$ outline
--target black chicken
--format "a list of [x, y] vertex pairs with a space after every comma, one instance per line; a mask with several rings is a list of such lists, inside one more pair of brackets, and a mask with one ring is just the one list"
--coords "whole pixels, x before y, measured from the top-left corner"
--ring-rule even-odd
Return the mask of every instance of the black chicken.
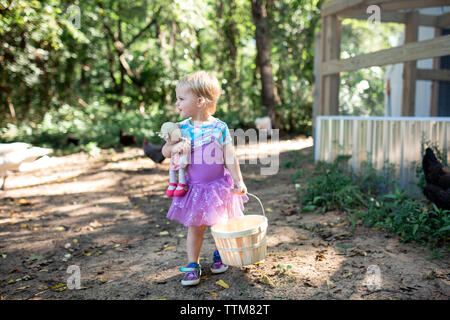
[[163, 143], [159, 145], [156, 145], [149, 142], [145, 139], [143, 141], [143, 148], [145, 155], [153, 160], [154, 162], [159, 163], [164, 162], [165, 158], [162, 153], [162, 147], [165, 145], [166, 141], [163, 141]]
[[66, 144], [72, 144], [76, 146], [78, 146], [80, 141], [80, 139], [75, 138], [71, 135], [68, 135], [66, 138]]
[[425, 179], [427, 183], [423, 190], [424, 195], [439, 208], [444, 209], [450, 210], [450, 173], [449, 169], [445, 167], [439, 162], [431, 149], [427, 148], [425, 154], [423, 158], [422, 165], [424, 171]]
[[122, 129], [120, 129], [119, 136], [120, 143], [124, 146], [131, 146], [136, 144], [137, 140], [135, 136], [131, 135], [124, 134], [124, 133]]

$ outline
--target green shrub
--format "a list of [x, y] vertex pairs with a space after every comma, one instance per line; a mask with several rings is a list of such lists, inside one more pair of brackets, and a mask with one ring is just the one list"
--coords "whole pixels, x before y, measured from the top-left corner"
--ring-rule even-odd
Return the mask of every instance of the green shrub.
[[[298, 189], [302, 200], [303, 212], [316, 211], [324, 212], [334, 209], [345, 211], [353, 229], [360, 220], [367, 226], [385, 230], [401, 237], [401, 241], [406, 242], [410, 241], [437, 246], [446, 245], [450, 237], [450, 211], [440, 209], [425, 199], [416, 199], [410, 198], [405, 190], [401, 190], [395, 181], [392, 174], [385, 175], [377, 173], [375, 169], [369, 164], [363, 165], [359, 176], [347, 169], [346, 163], [351, 156], [340, 156], [332, 163], [318, 162], [312, 175], [306, 179], [306, 187]], [[386, 165], [388, 172], [394, 168], [392, 166]], [[297, 174], [295, 179], [303, 175]]]
[[366, 212], [361, 218], [366, 225], [381, 228], [401, 237], [401, 242], [413, 241], [419, 243], [428, 243], [434, 245], [439, 245], [444, 243], [448, 240], [450, 233], [450, 211], [437, 208], [434, 204], [430, 204], [422, 200], [411, 199], [406, 197], [405, 193], [397, 189], [396, 193], [381, 195], [378, 207], [373, 201], [370, 202]]
[[331, 164], [320, 162], [316, 165], [313, 176], [308, 179], [308, 183], [302, 195], [302, 207], [308, 211], [312, 211], [320, 207], [323, 212], [334, 209], [343, 210], [347, 210], [354, 207], [358, 207], [363, 205], [365, 201], [364, 196], [357, 186], [353, 184], [351, 177], [343, 167], [350, 157], [342, 156], [337, 158], [335, 162]]
[[[6, 128], [2, 129], [2, 138], [3, 142], [21, 141], [30, 143], [37, 146], [41, 146], [50, 147], [59, 150], [63, 149], [67, 152], [77, 152], [86, 148], [93, 152], [93, 146], [101, 148], [108, 148], [120, 146], [119, 137], [119, 131], [121, 127], [127, 134], [131, 134], [136, 136], [139, 146], [145, 138], [151, 142], [158, 143], [162, 141], [156, 134], [163, 122], [169, 121], [162, 110], [157, 110], [150, 114], [141, 114], [137, 111], [131, 111], [121, 112], [110, 106], [102, 105], [95, 103], [85, 108], [81, 109], [68, 105], [64, 105], [56, 110], [52, 110], [46, 113], [41, 123], [36, 124], [24, 123], [16, 126], [9, 124]], [[74, 138], [79, 139], [79, 146], [74, 146], [67, 143], [67, 137], [69, 134]]]

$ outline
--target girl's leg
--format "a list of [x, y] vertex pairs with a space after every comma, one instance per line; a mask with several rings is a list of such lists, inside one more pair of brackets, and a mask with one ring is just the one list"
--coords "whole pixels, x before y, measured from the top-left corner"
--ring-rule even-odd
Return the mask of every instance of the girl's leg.
[[195, 262], [195, 263], [199, 263], [200, 253], [202, 245], [204, 232], [206, 228], [206, 224], [201, 226], [189, 226], [188, 228], [187, 241], [187, 247], [188, 263]]

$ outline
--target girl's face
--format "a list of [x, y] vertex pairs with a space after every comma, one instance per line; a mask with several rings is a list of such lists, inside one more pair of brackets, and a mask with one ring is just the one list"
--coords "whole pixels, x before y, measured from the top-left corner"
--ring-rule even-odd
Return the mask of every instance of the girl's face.
[[184, 87], [178, 88], [177, 86], [176, 91], [176, 99], [177, 97], [176, 105], [177, 109], [180, 114], [181, 118], [186, 118], [194, 116], [201, 111], [201, 98], [197, 97], [189, 88], [182, 88]]

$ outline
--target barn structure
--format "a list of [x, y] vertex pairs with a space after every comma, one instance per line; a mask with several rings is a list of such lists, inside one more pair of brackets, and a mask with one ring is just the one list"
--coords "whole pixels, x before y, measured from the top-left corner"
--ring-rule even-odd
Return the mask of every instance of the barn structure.
[[[316, 41], [316, 55], [315, 70], [316, 78], [315, 101], [313, 111], [313, 130], [316, 161], [322, 160], [332, 162], [338, 155], [347, 154], [352, 156], [349, 164], [357, 174], [363, 163], [371, 163], [376, 169], [381, 170], [393, 165], [397, 168], [395, 172], [401, 186], [407, 189], [416, 189], [416, 181], [415, 168], [422, 158], [424, 144], [436, 145], [442, 150], [445, 158], [449, 159], [450, 123], [450, 31], [450, 0], [336, 0], [325, 3], [322, 8], [322, 26], [320, 41]], [[352, 117], [339, 115], [339, 93], [340, 73], [353, 71], [374, 66], [389, 66], [386, 78], [389, 89], [386, 95], [386, 117]], [[405, 24], [403, 44], [388, 49], [352, 57], [340, 60], [341, 32], [341, 21], [347, 18], [369, 20], [373, 16], [381, 22], [393, 22]], [[422, 36], [424, 27], [428, 28], [425, 37]]]

